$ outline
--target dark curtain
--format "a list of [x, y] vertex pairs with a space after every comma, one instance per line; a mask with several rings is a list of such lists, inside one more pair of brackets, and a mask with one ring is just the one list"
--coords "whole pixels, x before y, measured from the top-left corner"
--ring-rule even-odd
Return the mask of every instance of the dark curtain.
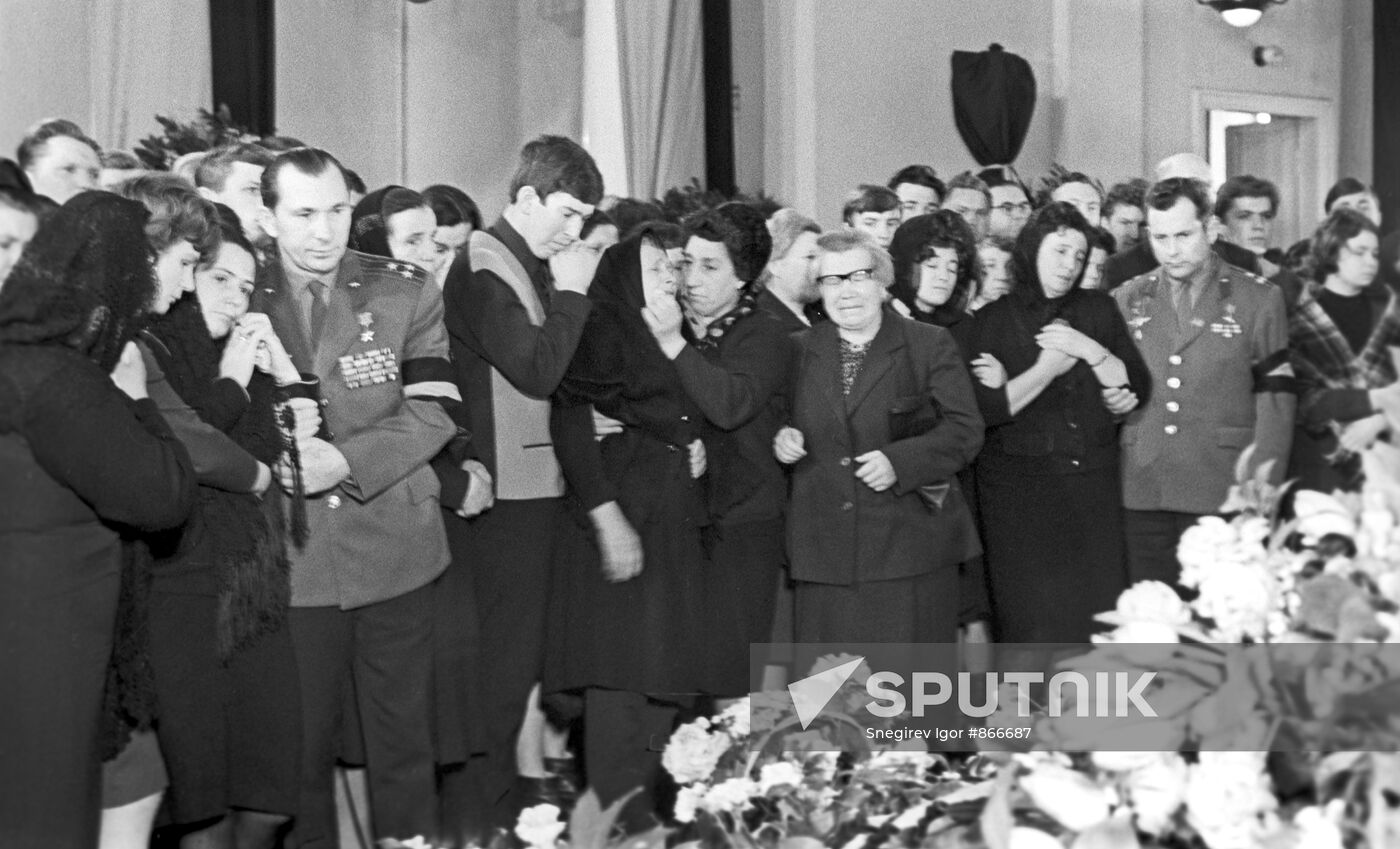
[[732, 195], [735, 190], [735, 150], [733, 126], [732, 59], [730, 0], [702, 0], [703, 68], [705, 119], [706, 182], [709, 189]]
[[1373, 23], [1374, 47], [1373, 110], [1374, 129], [1373, 150], [1374, 186], [1384, 211], [1383, 230], [1388, 233], [1400, 229], [1400, 4], [1390, 0], [1374, 0]]
[[275, 134], [274, 0], [209, 0], [212, 59], [212, 78], [214, 107], [227, 106], [235, 123], [246, 127], [256, 135]]
[[1004, 51], [1000, 44], [992, 44], [986, 52], [955, 51], [952, 55], [952, 88], [954, 115], [957, 129], [975, 160], [982, 166], [1013, 163], [1020, 151], [1027, 134], [1035, 108], [1036, 84], [1030, 64], [1019, 56]]

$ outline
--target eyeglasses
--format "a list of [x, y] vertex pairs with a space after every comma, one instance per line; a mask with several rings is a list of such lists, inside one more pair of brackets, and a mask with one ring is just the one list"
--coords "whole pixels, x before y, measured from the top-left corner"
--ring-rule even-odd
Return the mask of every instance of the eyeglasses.
[[992, 208], [1007, 215], [1018, 214], [1029, 214], [1031, 210], [1031, 204], [1025, 201], [1018, 203], [1006, 202], [997, 205]]
[[843, 281], [863, 282], [873, 277], [873, 267], [855, 270], [844, 274], [832, 274], [822, 275], [817, 278], [817, 282], [822, 286], [832, 287], [840, 285]]

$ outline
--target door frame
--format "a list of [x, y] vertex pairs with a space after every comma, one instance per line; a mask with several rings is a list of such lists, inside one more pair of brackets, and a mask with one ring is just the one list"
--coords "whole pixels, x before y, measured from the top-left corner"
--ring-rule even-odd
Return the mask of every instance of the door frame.
[[1191, 92], [1191, 111], [1193, 151], [1208, 161], [1209, 151], [1208, 114], [1210, 110], [1226, 110], [1246, 112], [1266, 112], [1279, 115], [1314, 119], [1316, 153], [1313, 198], [1300, 198], [1301, 203], [1309, 204], [1320, 217], [1326, 193], [1337, 178], [1339, 157], [1337, 106], [1333, 100], [1327, 99], [1201, 88], [1193, 88]]

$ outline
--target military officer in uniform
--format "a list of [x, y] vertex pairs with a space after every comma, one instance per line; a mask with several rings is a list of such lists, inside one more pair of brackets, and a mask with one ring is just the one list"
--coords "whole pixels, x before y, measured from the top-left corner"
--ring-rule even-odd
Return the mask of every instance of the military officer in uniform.
[[1180, 571], [1175, 551], [1181, 533], [1203, 515], [1218, 513], [1235, 478], [1235, 464], [1246, 447], [1254, 445], [1251, 470], [1272, 460], [1271, 481], [1280, 482], [1286, 470], [1296, 401], [1288, 358], [1288, 329], [1282, 290], [1265, 280], [1226, 263], [1211, 249], [1209, 192], [1205, 184], [1188, 178], [1171, 178], [1156, 183], [1147, 194], [1147, 221], [1150, 243], [1161, 268], [1134, 278], [1112, 293], [1150, 370], [1153, 382], [1150, 402], [1133, 411], [1122, 430], [1125, 521], [1130, 581], [1157, 580], [1176, 586]]
[[[299, 442], [309, 535], [305, 547], [291, 546], [291, 632], [302, 684], [303, 746], [301, 799], [293, 830], [293, 846], [335, 846], [337, 829], [332, 779], [342, 720], [342, 697], [353, 684], [367, 759], [372, 818], [378, 838], [436, 837], [436, 799], [430, 703], [432, 648], [430, 585], [449, 560], [439, 505], [439, 482], [428, 463], [457, 433], [442, 398], [461, 399], [452, 383], [440, 292], [426, 272], [410, 264], [347, 250], [352, 206], [342, 166], [325, 151], [301, 147], [279, 155], [263, 172], [261, 224], [276, 241], [275, 257], [260, 271], [252, 309], [267, 313], [297, 368], [320, 379], [322, 436]], [[292, 484], [284, 468], [283, 486]]]

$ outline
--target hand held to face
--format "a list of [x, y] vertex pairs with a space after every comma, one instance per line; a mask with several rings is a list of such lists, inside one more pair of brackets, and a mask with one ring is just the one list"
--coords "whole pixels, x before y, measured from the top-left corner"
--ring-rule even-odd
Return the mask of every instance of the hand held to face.
[[138, 347], [135, 342], [128, 342], [111, 373], [111, 378], [116, 386], [130, 398], [136, 400], [147, 398], [146, 369]]
[[601, 255], [591, 250], [581, 242], [575, 241], [572, 245], [555, 253], [548, 261], [556, 289], [586, 295], [592, 283]]

